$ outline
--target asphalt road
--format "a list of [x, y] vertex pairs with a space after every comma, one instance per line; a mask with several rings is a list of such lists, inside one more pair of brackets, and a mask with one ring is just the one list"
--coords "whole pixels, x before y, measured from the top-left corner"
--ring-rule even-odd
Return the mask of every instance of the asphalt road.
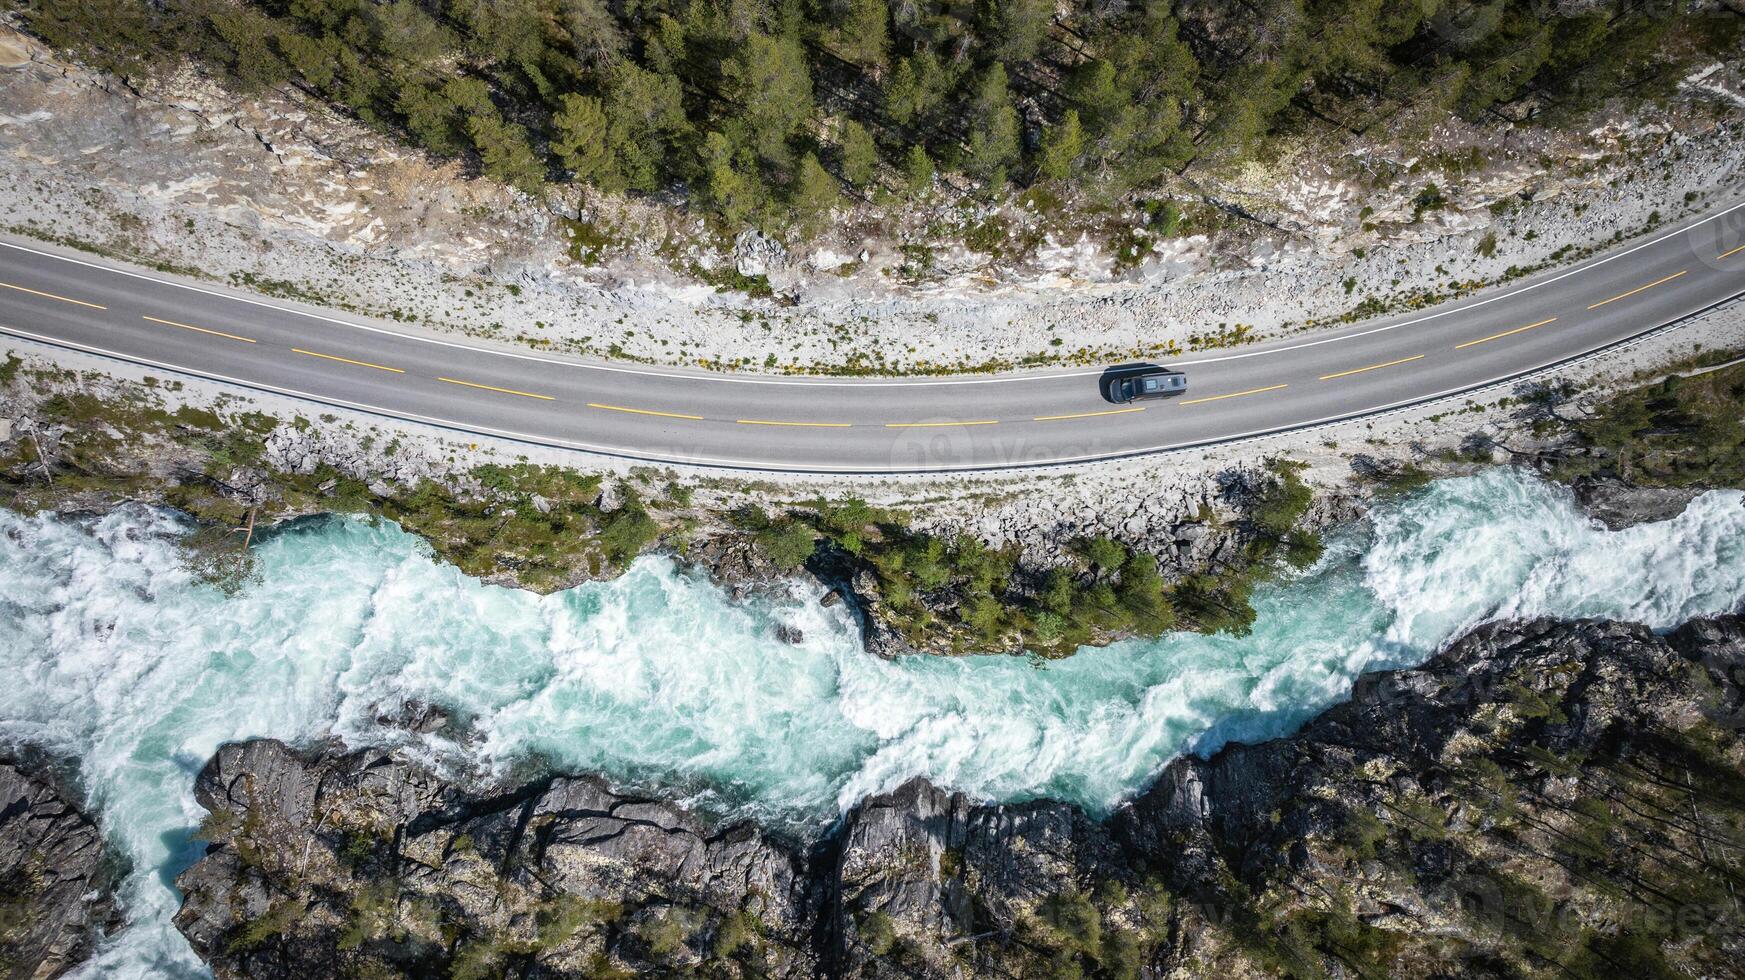
[[650, 461], [805, 472], [899, 472], [982, 469], [1088, 461], [1205, 444], [1368, 414], [1492, 384], [1613, 345], [1745, 292], [1745, 201], [1579, 263], [1420, 313], [1368, 321], [1340, 329], [1163, 362], [1189, 374], [1189, 393], [1171, 401], [1119, 407], [1102, 399], [1097, 369], [938, 379], [788, 379], [589, 362], [450, 337], [213, 286], [24, 241], [0, 241], [0, 333], [295, 398], [474, 433]]

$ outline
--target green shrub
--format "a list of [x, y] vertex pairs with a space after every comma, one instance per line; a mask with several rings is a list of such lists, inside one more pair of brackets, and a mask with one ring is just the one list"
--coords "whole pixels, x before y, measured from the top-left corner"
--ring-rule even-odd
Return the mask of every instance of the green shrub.
[[779, 568], [789, 571], [798, 570], [814, 552], [817, 538], [812, 528], [796, 520], [785, 519], [773, 523], [758, 532], [755, 539], [760, 548]]
[[605, 552], [613, 561], [621, 563], [633, 558], [659, 535], [658, 525], [640, 504], [628, 501], [621, 509], [608, 518], [599, 535], [600, 544]]
[[897, 939], [893, 922], [890, 916], [882, 911], [875, 911], [864, 916], [859, 920], [858, 929], [860, 940], [874, 956], [882, 957], [890, 953], [895, 945]]
[[286, 934], [302, 921], [305, 910], [304, 904], [297, 899], [285, 898], [274, 902], [264, 914], [245, 922], [227, 944], [228, 950], [233, 954], [257, 949], [272, 939]]

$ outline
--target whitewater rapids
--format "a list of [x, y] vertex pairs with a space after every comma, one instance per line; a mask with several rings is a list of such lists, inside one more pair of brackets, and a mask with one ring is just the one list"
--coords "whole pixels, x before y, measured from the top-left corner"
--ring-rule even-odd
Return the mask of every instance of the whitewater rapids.
[[[73, 760], [108, 836], [136, 865], [122, 892], [130, 922], [80, 973], [86, 977], [207, 976], [170, 921], [178, 902], [170, 880], [198, 855], [193, 777], [220, 743], [264, 735], [301, 743], [335, 735], [354, 746], [395, 744], [456, 774], [508, 779], [548, 770], [601, 772], [620, 786], [659, 792], [725, 818], [751, 817], [801, 831], [821, 829], [853, 801], [918, 775], [991, 801], [1052, 796], [1102, 813], [1138, 791], [1175, 754], [1284, 734], [1343, 696], [1362, 670], [1418, 664], [1469, 628], [1489, 620], [1537, 616], [1617, 618], [1667, 629], [1693, 616], [1736, 610], [1745, 596], [1745, 493], [1711, 491], [1675, 519], [1611, 533], [1578, 513], [1566, 491], [1505, 469], [1441, 483], [1376, 510], [1370, 526], [1339, 535], [1316, 568], [1261, 589], [1252, 636], [1177, 635], [1124, 643], [1044, 664], [1013, 656], [879, 660], [862, 650], [850, 616], [796, 585], [787, 596], [737, 603], [661, 558], [640, 559], [623, 578], [546, 596], [481, 584], [432, 559], [425, 544], [386, 522], [337, 518], [298, 524], [258, 543], [258, 581], [231, 597], [192, 578], [174, 541], [188, 528], [170, 513], [134, 507], [86, 520], [0, 515], [0, 745], [32, 744]], [[470, 733], [460, 741], [385, 727], [379, 719], [409, 700], [442, 707]], [[791, 646], [775, 638], [778, 624], [800, 627], [805, 641]]]

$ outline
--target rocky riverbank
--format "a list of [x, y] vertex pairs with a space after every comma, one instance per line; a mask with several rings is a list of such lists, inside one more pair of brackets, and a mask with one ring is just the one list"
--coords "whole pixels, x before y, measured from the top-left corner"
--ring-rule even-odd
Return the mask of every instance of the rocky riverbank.
[[602, 976], [650, 973], [725, 976], [951, 976], [1570, 975], [1727, 975], [1745, 947], [1745, 917], [1738, 903], [1745, 818], [1745, 619], [1696, 620], [1663, 638], [1637, 626], [1595, 621], [1504, 624], [1480, 629], [1418, 669], [1365, 675], [1352, 696], [1291, 737], [1171, 763], [1150, 790], [1103, 821], [1058, 802], [984, 807], [918, 780], [860, 803], [816, 841], [774, 839], [750, 825], [720, 827], [666, 803], [618, 795], [592, 778], [559, 778], [496, 793], [447, 784], [396, 756], [257, 741], [223, 747], [198, 778], [208, 853], [178, 880], [187, 898], [177, 924], [219, 976]]
[[479, 579], [547, 592], [618, 574], [640, 553], [667, 552], [740, 594], [797, 578], [810, 580], [822, 601], [853, 601], [875, 653], [1033, 651], [1048, 655], [1170, 629], [1243, 630], [1251, 617], [1251, 588], [1283, 566], [1314, 559], [1320, 529], [1359, 518], [1375, 495], [1508, 460], [1574, 486], [1589, 511], [1612, 524], [1669, 516], [1703, 488], [1745, 485], [1741, 407], [1745, 366], [1727, 363], [1730, 348], [1699, 347], [1651, 385], [1585, 391], [1566, 383], [1530, 383], [1488, 405], [1437, 411], [1380, 439], [1374, 423], [1363, 423], [1361, 443], [1301, 438], [1272, 457], [1239, 447], [1156, 466], [946, 482], [859, 481], [848, 496], [841, 484], [734, 480], [645, 467], [614, 471], [572, 457], [539, 462], [488, 447], [326, 414], [315, 420], [229, 395], [198, 397], [174, 382], [75, 372], [13, 356], [0, 366], [0, 501], [15, 511], [87, 512], [134, 500], [174, 507], [196, 520], [189, 556], [229, 588], [249, 581], [246, 540], [278, 523], [325, 512], [386, 516], [429, 542], [435, 555]]
[[[1015, 533], [976, 526], [931, 494], [885, 485], [888, 503], [875, 503], [832, 487], [693, 477], [645, 466], [621, 472], [584, 469], [586, 459], [547, 465], [443, 438], [406, 439], [375, 425], [337, 418], [269, 414], [234, 396], [186, 398], [177, 383], [72, 372], [13, 356], [0, 366], [0, 504], [18, 511], [98, 512], [126, 500], [173, 507], [194, 518], [189, 557], [227, 588], [249, 581], [248, 540], [278, 523], [326, 513], [384, 516], [428, 541], [435, 555], [478, 579], [546, 592], [617, 575], [641, 553], [664, 551], [740, 593], [810, 576], [820, 595], [855, 602], [867, 626], [867, 645], [878, 653], [1031, 651], [1061, 656], [1083, 645], [1177, 628], [1214, 630], [1248, 621], [1252, 586], [1288, 561], [1302, 564], [1319, 552], [1315, 528], [1352, 514], [1342, 494], [1316, 496], [1294, 464], [1271, 457], [1185, 470], [1123, 507], [1038, 507]], [[987, 484], [951, 491], [977, 509], [990, 501], [1040, 499], [1036, 479], [1016, 478], [996, 497]], [[1074, 481], [1067, 475], [1046, 478], [1064, 490]]]
[[127, 868], [110, 848], [93, 819], [39, 760], [0, 763], [0, 974], [8, 978], [42, 980], [59, 976], [88, 958], [100, 939], [122, 923], [114, 892]]

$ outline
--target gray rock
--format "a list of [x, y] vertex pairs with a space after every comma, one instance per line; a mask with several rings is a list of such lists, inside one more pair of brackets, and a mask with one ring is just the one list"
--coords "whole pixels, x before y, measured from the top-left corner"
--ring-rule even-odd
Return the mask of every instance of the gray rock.
[[786, 267], [788, 260], [787, 251], [781, 243], [763, 235], [755, 229], [746, 229], [735, 238], [733, 257], [737, 271], [744, 276], [766, 275]]
[[1690, 501], [1704, 492], [1704, 488], [1655, 488], [1639, 487], [1612, 479], [1588, 479], [1579, 481], [1573, 487], [1577, 500], [1583, 511], [1613, 530], [1670, 519], [1681, 514]]
[[737, 601], [753, 594], [772, 594], [784, 588], [784, 583], [793, 573], [777, 567], [751, 537], [741, 534], [727, 534], [704, 539], [688, 550], [685, 558], [689, 564], [704, 571], [715, 584], [725, 589]]
[[[799, 860], [747, 826], [718, 830], [673, 805], [614, 793], [597, 778], [556, 779], [502, 795], [471, 795], [413, 763], [379, 752], [295, 751], [276, 741], [261, 740], [223, 746], [196, 782], [196, 797], [213, 815], [209, 853], [177, 879], [185, 900], [175, 922], [218, 977], [299, 978], [372, 971], [391, 976], [447, 975], [456, 949], [444, 937], [455, 934], [465, 943], [534, 948], [540, 977], [592, 976], [603, 962], [643, 974], [667, 974], [715, 954], [719, 933], [745, 924], [760, 940], [739, 955], [764, 976], [809, 977], [818, 971], [811, 943], [813, 908]], [[359, 896], [381, 897], [360, 941], [342, 950], [339, 935], [357, 921]], [[570, 934], [540, 933], [540, 924], [561, 913], [576, 925]]]
[[90, 957], [98, 941], [121, 921], [113, 891], [125, 871], [125, 863], [110, 851], [98, 827], [70, 797], [49, 780], [32, 775], [11, 764], [0, 764], [0, 973], [11, 978], [46, 978], [59, 976]]
[[[833, 928], [841, 944], [835, 955], [844, 975], [954, 976], [961, 967], [962, 945], [986, 934], [1012, 934], [1038, 897], [1058, 892], [1082, 876], [1119, 867], [1120, 860], [1100, 826], [1075, 807], [1046, 801], [1014, 806], [979, 806], [961, 794], [948, 793], [916, 778], [893, 792], [865, 799], [845, 820], [832, 886]], [[875, 921], [885, 922], [901, 942], [894, 952], [870, 934]], [[973, 970], [970, 975], [1002, 975], [1004, 970]]]
[[378, 710], [375, 720], [377, 725], [392, 728], [398, 728], [417, 734], [427, 734], [450, 731], [454, 728], [454, 719], [445, 709], [412, 699]]
[[621, 485], [613, 481], [603, 481], [598, 495], [594, 504], [603, 512], [608, 513], [615, 512], [623, 506], [623, 493]]

